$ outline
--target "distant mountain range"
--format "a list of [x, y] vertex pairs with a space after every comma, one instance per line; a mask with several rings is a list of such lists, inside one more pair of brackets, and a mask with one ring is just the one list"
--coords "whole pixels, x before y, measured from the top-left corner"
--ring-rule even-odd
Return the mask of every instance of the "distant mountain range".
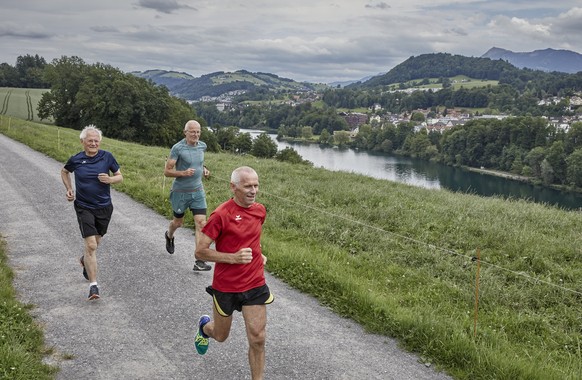
[[480, 57], [483, 58], [489, 58], [493, 60], [503, 60], [519, 68], [526, 68], [550, 72], [555, 71], [573, 74], [582, 71], [582, 54], [577, 53], [569, 50], [557, 50], [549, 48], [544, 50], [537, 50], [530, 52], [515, 52], [507, 50], [501, 48], [493, 47]]
[[[356, 80], [340, 81], [329, 83], [329, 86], [334, 87], [345, 87], [351, 84], [359, 82], [365, 82], [370, 79], [374, 77], [373, 75], [371, 76], [367, 76], [363, 78]], [[380, 75], [383, 73], [380, 73], [376, 75]]]
[[296, 92], [322, 89], [328, 86], [320, 84], [316, 84], [305, 82], [297, 82], [291, 79], [278, 77], [277, 75], [266, 73], [253, 73], [245, 70], [241, 70], [234, 72], [218, 72], [207, 74], [197, 78], [186, 73], [161, 70], [149, 70], [144, 72], [132, 72], [131, 74], [144, 78], [149, 79], [157, 84], [166, 86], [172, 94], [187, 100], [196, 100], [205, 96], [210, 97], [216, 97], [231, 92], [244, 91], [267, 92], [272, 90]]
[[157, 84], [166, 86], [172, 94], [187, 100], [196, 100], [206, 97], [218, 97], [224, 94], [243, 91], [256, 93], [280, 92], [284, 91], [295, 92], [320, 90], [331, 87], [370, 88], [425, 78], [450, 77], [461, 74], [477, 79], [497, 80], [503, 75], [524, 68], [549, 72], [556, 71], [570, 74], [582, 71], [582, 55], [572, 51], [548, 49], [524, 53], [516, 53], [511, 51], [493, 47], [480, 57], [467, 57], [445, 53], [432, 53], [409, 58], [386, 73], [353, 81], [335, 82], [327, 85], [296, 81], [267, 73], [254, 73], [244, 70], [233, 72], [216, 72], [198, 77], [182, 72], [159, 70], [152, 70], [131, 73], [136, 76], [148, 79]]

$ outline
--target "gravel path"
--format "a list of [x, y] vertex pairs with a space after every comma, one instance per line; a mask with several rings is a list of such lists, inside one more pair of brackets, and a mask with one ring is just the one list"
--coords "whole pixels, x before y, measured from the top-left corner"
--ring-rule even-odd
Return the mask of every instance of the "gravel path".
[[[204, 290], [211, 280], [211, 273], [192, 272], [194, 241], [192, 231], [183, 228], [176, 232], [176, 254], [166, 254], [164, 236], [168, 220], [119, 192], [113, 192], [114, 212], [109, 232], [104, 238], [98, 254], [101, 300], [87, 302], [88, 284], [82, 275], [78, 260], [83, 247], [72, 204], [67, 202], [59, 174], [62, 164], [0, 134], [0, 232], [8, 242], [9, 263], [16, 273], [15, 286], [22, 302], [36, 305], [32, 312], [44, 328], [47, 344], [56, 349], [48, 361], [61, 367], [59, 379], [250, 379], [247, 358], [247, 344], [241, 315], [236, 312], [231, 335], [225, 343], [211, 342], [206, 356], [198, 356], [193, 345], [196, 321], [201, 314], [211, 314], [211, 300]], [[338, 316], [312, 298], [293, 289], [268, 274], [267, 281], [277, 300], [268, 307], [266, 379], [450, 379], [446, 375], [422, 364], [415, 355], [401, 351], [393, 339], [365, 333], [359, 325]]]

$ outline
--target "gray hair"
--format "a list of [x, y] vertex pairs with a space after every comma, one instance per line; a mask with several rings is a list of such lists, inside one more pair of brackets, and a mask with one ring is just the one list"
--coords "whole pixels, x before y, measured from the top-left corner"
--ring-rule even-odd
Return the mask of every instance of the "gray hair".
[[84, 127], [80, 134], [80, 139], [83, 140], [87, 137], [87, 133], [90, 131], [94, 131], [94, 132], [98, 133], [99, 137], [99, 141], [101, 141], [102, 137], [102, 131], [92, 124], [91, 124]]
[[240, 179], [241, 173], [245, 173], [257, 175], [256, 171], [252, 168], [248, 166], [243, 166], [235, 169], [232, 173], [230, 182], [236, 185], [240, 184]]
[[200, 127], [201, 129], [201, 126], [199, 122], [195, 120], [189, 120], [184, 126], [184, 131], [188, 131], [187, 130], [190, 125], [194, 125]]

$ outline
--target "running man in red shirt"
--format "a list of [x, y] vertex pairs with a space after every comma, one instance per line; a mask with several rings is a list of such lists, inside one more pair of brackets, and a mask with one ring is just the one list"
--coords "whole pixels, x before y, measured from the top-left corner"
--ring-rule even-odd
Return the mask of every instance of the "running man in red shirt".
[[[248, 357], [253, 380], [263, 379], [265, 365], [266, 317], [266, 304], [270, 304], [274, 299], [265, 281], [264, 268], [267, 258], [262, 254], [260, 242], [262, 227], [266, 217], [266, 208], [255, 201], [259, 186], [258, 176], [254, 169], [244, 166], [234, 170], [231, 176], [230, 187], [234, 197], [222, 204], [212, 213], [203, 229], [199, 243], [196, 248], [196, 254], [200, 259], [216, 263], [214, 271], [212, 286], [207, 288], [213, 299], [213, 320], [207, 315], [200, 316], [195, 343], [198, 353], [202, 355], [207, 351], [210, 337], [219, 342], [223, 342], [228, 338], [232, 322], [232, 316], [235, 310], [243, 313], [249, 345]], [[215, 249], [209, 248], [214, 241]]]

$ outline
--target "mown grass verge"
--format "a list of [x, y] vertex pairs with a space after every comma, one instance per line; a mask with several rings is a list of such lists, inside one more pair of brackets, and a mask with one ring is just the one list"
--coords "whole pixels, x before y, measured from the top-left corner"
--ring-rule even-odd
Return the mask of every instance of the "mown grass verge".
[[[445, 370], [458, 379], [579, 379], [582, 372], [582, 214], [518, 200], [507, 200], [418, 188], [354, 174], [340, 173], [246, 156], [207, 153], [206, 161], [213, 177], [205, 182], [210, 210], [229, 197], [228, 179], [233, 168], [242, 165], [253, 166], [260, 175], [261, 189], [259, 200], [268, 210], [263, 242], [270, 272], [300, 290], [311, 294], [340, 314], [356, 320], [369, 331], [397, 338], [405, 348], [420, 354], [424, 362]], [[104, 138], [102, 149], [112, 151], [120, 163], [125, 180], [117, 188], [169, 218], [169, 182], [161, 175], [169, 148], [143, 146]], [[9, 130], [0, 119], [0, 131], [62, 162], [81, 149], [77, 131], [21, 121], [13, 121]]]
[[0, 236], [0, 379], [53, 379], [57, 368], [44, 364], [42, 359], [52, 351], [45, 347], [42, 329], [36, 323], [28, 311], [34, 306], [21, 304], [16, 298], [13, 286], [13, 272], [7, 264], [6, 245], [4, 239]]

